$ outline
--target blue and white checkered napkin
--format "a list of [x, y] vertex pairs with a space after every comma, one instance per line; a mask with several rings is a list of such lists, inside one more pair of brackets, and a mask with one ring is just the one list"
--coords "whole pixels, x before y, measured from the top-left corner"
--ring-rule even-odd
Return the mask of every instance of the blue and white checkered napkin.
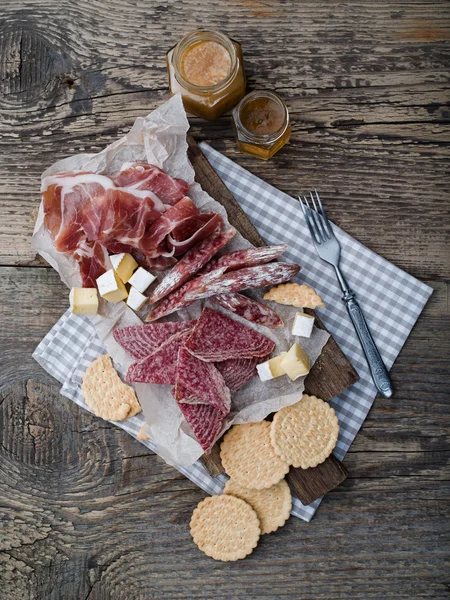
[[[338, 443], [334, 452], [338, 459], [343, 459], [367, 415], [376, 396], [376, 392], [358, 340], [341, 298], [342, 294], [332, 269], [320, 260], [316, 253], [297, 201], [256, 177], [216, 151], [206, 144], [201, 144], [202, 150], [258, 230], [267, 244], [287, 243], [290, 249], [283, 255], [288, 260], [302, 264], [301, 280], [316, 288], [325, 301], [327, 308], [319, 312], [321, 318], [360, 375], [360, 381], [331, 402], [339, 418], [341, 428]], [[351, 287], [355, 290], [381, 354], [388, 368], [392, 366], [431, 293], [432, 289], [366, 248], [339, 228], [334, 228], [342, 247], [342, 267]], [[88, 317], [76, 316], [67, 311], [35, 350], [34, 357], [48, 372], [63, 384], [61, 393], [86, 409], [80, 390], [82, 376], [87, 367], [96, 357], [105, 352]], [[227, 478], [223, 475], [212, 479], [199, 462], [192, 466], [179, 468], [181, 472], [208, 493], [220, 493]], [[320, 503], [320, 499], [305, 507], [298, 499], [294, 499], [292, 514], [309, 522]], [[144, 420], [141, 414], [117, 425], [136, 437]], [[155, 452], [151, 441], [143, 443]]]

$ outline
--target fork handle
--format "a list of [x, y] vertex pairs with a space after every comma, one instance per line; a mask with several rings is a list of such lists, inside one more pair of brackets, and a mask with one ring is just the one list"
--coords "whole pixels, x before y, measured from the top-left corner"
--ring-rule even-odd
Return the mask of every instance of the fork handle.
[[393, 393], [393, 387], [387, 370], [372, 336], [368, 326], [363, 312], [352, 291], [347, 288], [342, 299], [346, 305], [349, 314], [359, 339], [372, 375], [373, 380], [380, 394], [386, 398], [390, 398]]

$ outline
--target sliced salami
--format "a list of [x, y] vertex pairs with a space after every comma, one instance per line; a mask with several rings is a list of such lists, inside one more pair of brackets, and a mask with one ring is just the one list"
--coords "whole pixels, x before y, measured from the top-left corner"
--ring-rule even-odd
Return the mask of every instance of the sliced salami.
[[204, 451], [210, 450], [220, 433], [222, 426], [223, 414], [212, 406], [205, 404], [197, 404], [179, 403], [179, 406], [187, 422], [190, 426], [196, 438]]
[[217, 304], [230, 311], [251, 322], [271, 328], [277, 328], [282, 327], [284, 323], [277, 313], [272, 309], [265, 305], [248, 297], [238, 293], [226, 294], [212, 297], [211, 300]]
[[178, 288], [191, 278], [221, 249], [230, 241], [235, 234], [237, 230], [231, 229], [223, 232], [216, 232], [189, 250], [170, 271], [156, 288], [150, 296], [149, 301], [154, 303], [160, 300]]
[[186, 344], [186, 348], [194, 355], [203, 361], [210, 362], [217, 362], [229, 359], [263, 357], [273, 352], [276, 343], [254, 330], [217, 311], [205, 307]]
[[[200, 401], [214, 407], [221, 412], [224, 417], [229, 413], [231, 405], [231, 399], [230, 392], [225, 383], [224, 379], [216, 367], [211, 363], [207, 363], [199, 359], [187, 351], [185, 347], [181, 347], [178, 356], [178, 363], [176, 377], [175, 397], [179, 403], [199, 403]], [[189, 397], [186, 393], [185, 390], [189, 391]]]
[[227, 386], [232, 393], [239, 390], [257, 375], [256, 365], [261, 363], [268, 359], [269, 356], [265, 356], [251, 359], [230, 359], [214, 363], [216, 367], [223, 377]]
[[186, 307], [193, 303], [196, 300], [186, 300], [186, 296], [188, 292], [194, 293], [197, 288], [204, 290], [209, 284], [222, 276], [224, 272], [224, 268], [219, 268], [210, 273], [204, 275], [191, 280], [162, 300], [147, 316], [146, 321], [150, 322], [155, 321], [176, 311]]
[[157, 349], [173, 335], [185, 330], [192, 329], [197, 320], [190, 320], [188, 321], [158, 323], [127, 327], [113, 330], [113, 336], [116, 342], [133, 358], [138, 361], [142, 360]]
[[279, 257], [284, 252], [289, 248], [284, 244], [257, 248], [251, 248], [235, 251], [212, 260], [202, 269], [202, 274], [210, 272], [215, 269], [221, 267], [226, 267], [227, 272], [244, 268], [261, 265], [272, 261]]
[[190, 330], [186, 330], [171, 336], [169, 340], [152, 353], [142, 360], [133, 364], [129, 368], [125, 378], [127, 382], [153, 383], [156, 384], [169, 384], [173, 385], [176, 383], [177, 363], [178, 354], [181, 347], [190, 334]]
[[[300, 269], [300, 265], [275, 262], [275, 263], [266, 264], [242, 269], [226, 273], [215, 280], [203, 286], [198, 286], [192, 290], [188, 290], [184, 298], [185, 301], [192, 301], [217, 295], [234, 293], [249, 288], [260, 288], [273, 285], [277, 285], [288, 281], [297, 274]], [[207, 275], [213, 275], [216, 271], [213, 271]]]

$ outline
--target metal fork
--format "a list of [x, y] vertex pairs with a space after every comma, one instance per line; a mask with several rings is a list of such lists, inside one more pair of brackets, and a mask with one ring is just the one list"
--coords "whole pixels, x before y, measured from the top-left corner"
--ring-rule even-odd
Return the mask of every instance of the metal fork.
[[380, 394], [387, 398], [392, 396], [393, 390], [389, 375], [374, 341], [362, 311], [355, 297], [339, 267], [341, 248], [323, 208], [319, 195], [315, 189], [315, 197], [311, 191], [310, 196], [313, 208], [312, 209], [306, 196], [298, 197], [300, 203], [317, 252], [320, 258], [334, 267], [340, 285], [344, 294], [342, 299], [345, 303], [349, 314], [359, 339], [372, 375], [373, 380]]

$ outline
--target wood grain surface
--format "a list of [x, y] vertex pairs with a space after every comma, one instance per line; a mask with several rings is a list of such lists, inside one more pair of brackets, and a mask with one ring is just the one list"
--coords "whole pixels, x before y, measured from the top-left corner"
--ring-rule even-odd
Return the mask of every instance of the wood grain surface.
[[[283, 0], [175, 1], [111, 0], [9, 0], [0, 5], [0, 330], [1, 334], [0, 465], [0, 600], [72, 600], [210, 598], [366, 600], [449, 597], [450, 386], [449, 229], [449, 72], [450, 8], [445, 0], [322, 2]], [[222, 30], [242, 42], [250, 88], [267, 88], [279, 92], [289, 104], [293, 127], [292, 142], [268, 163], [244, 156], [236, 150], [229, 115], [211, 123], [191, 119], [194, 138], [207, 141], [246, 168], [290, 194], [319, 186], [331, 218], [363, 243], [434, 287], [435, 292], [391, 371], [396, 392], [394, 399], [378, 399], [344, 461], [350, 477], [327, 495], [311, 524], [291, 518], [282, 530], [264, 537], [250, 558], [233, 564], [216, 563], [196, 550], [187, 528], [193, 508], [206, 494], [118, 428], [91, 416], [58, 394], [59, 386], [30, 358], [34, 348], [67, 307], [67, 292], [57, 275], [39, 259], [29, 245], [34, 213], [39, 203], [39, 176], [46, 166], [74, 152], [96, 152], [129, 129], [136, 116], [145, 115], [168, 97], [164, 54], [185, 33], [202, 24]]]

